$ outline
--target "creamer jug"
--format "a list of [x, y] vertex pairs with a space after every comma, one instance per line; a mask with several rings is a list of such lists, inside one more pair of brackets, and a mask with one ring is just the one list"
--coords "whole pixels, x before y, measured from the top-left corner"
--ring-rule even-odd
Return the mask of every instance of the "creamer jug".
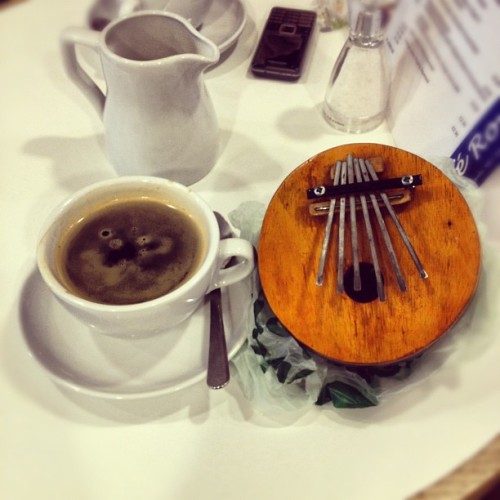
[[[101, 33], [81, 28], [67, 28], [61, 38], [65, 67], [69, 76], [90, 100], [102, 117], [107, 154], [118, 175], [150, 175], [168, 178], [187, 185], [197, 182], [210, 171], [217, 159], [219, 131], [215, 111], [203, 79], [205, 69], [219, 60], [219, 50], [212, 42], [201, 35], [183, 18], [174, 14], [156, 11], [142, 11], [113, 21]], [[107, 91], [102, 91], [91, 76], [84, 69], [77, 56], [77, 45], [92, 47], [99, 55]]]

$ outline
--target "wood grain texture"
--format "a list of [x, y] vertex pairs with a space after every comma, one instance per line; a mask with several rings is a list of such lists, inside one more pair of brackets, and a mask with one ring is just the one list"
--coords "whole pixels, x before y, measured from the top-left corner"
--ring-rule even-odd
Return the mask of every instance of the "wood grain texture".
[[[476, 226], [467, 204], [454, 184], [435, 167], [417, 156], [393, 147], [375, 144], [350, 144], [325, 151], [311, 158], [294, 170], [283, 182], [273, 197], [265, 215], [259, 243], [259, 271], [264, 293], [274, 313], [297, 340], [327, 358], [348, 364], [365, 365], [381, 365], [397, 362], [422, 352], [449, 330], [466, 309], [476, 289], [480, 267], [480, 245]], [[409, 290], [400, 292], [387, 252], [382, 253], [383, 244], [378, 229], [374, 224], [387, 297], [387, 301], [357, 302], [336, 291], [336, 266], [337, 228], [333, 229], [324, 285], [320, 287], [315, 282], [325, 225], [325, 218], [310, 216], [306, 189], [329, 181], [329, 169], [338, 160], [344, 160], [349, 153], [359, 157], [381, 156], [384, 160], [384, 177], [395, 177], [407, 174], [421, 174], [424, 182], [413, 193], [411, 202], [395, 209], [429, 276], [427, 280], [421, 279], [394, 225], [386, 216], [388, 229]], [[358, 217], [361, 261], [371, 262], [364, 226]], [[352, 263], [350, 245], [346, 244], [346, 270]], [[349, 224], [346, 224], [346, 243], [350, 242]]]
[[440, 480], [427, 488], [411, 497], [409, 500], [494, 500], [500, 499], [500, 436], [497, 436], [481, 450], [462, 465]]

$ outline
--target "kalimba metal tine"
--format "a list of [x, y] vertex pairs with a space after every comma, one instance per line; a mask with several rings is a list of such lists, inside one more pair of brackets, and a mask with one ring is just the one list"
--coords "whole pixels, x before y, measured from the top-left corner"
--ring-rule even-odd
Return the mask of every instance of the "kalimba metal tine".
[[[344, 251], [345, 239], [345, 220], [346, 198], [347, 197], [343, 196], [340, 199], [339, 227], [338, 246], [338, 253], [337, 276], [337, 291], [342, 294], [344, 290], [343, 276], [344, 260], [345, 255]], [[340, 184], [347, 184], [347, 164], [344, 160], [342, 163], [341, 177]]]
[[[329, 210], [328, 215], [322, 246], [318, 270], [316, 278], [316, 283], [319, 287], [323, 285], [324, 277], [324, 271], [331, 235], [331, 231], [335, 210], [336, 202], [336, 198], [332, 198], [330, 202]], [[341, 170], [342, 161], [337, 161], [335, 167], [334, 179], [333, 184], [336, 186], [339, 182]]]
[[[391, 262], [395, 273], [400, 290], [405, 292], [407, 289], [406, 284], [393, 247], [391, 239], [389, 234], [377, 200], [376, 195], [372, 193], [369, 195], [374, 212], [383, 237], [383, 239], [390, 257]], [[370, 181], [370, 175], [364, 159], [360, 158], [359, 161], [361, 171], [365, 181]]]
[[[356, 199], [354, 195], [349, 195], [351, 233], [351, 244], [353, 263], [353, 289], [360, 292], [361, 288], [358, 242], [356, 208]], [[351, 184], [355, 182], [354, 173], [353, 158], [350, 153], [347, 157], [347, 170], [348, 183]]]
[[[365, 224], [366, 232], [376, 280], [377, 294], [380, 301], [385, 301], [386, 299], [384, 287], [379, 263], [374, 239], [373, 230], [371, 224], [369, 212], [366, 197], [363, 193], [360, 197], [361, 207]], [[353, 161], [355, 174], [357, 183], [363, 181], [358, 160], [356, 157]]]
[[[389, 199], [386, 193], [381, 193], [381, 197], [393, 221], [396, 226], [403, 241], [422, 279], [427, 279], [428, 275], [423, 266], [414, 248], [395, 211], [391, 204]], [[364, 160], [372, 179], [378, 180], [378, 177], [373, 166], [369, 160]]]

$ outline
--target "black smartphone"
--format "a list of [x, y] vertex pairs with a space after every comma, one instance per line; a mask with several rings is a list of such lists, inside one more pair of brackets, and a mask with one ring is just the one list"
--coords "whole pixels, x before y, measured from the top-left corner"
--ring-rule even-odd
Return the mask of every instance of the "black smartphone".
[[305, 58], [316, 21], [316, 13], [312, 11], [279, 7], [273, 7], [267, 20], [251, 63], [251, 71], [255, 76], [292, 81], [298, 80], [301, 76]]

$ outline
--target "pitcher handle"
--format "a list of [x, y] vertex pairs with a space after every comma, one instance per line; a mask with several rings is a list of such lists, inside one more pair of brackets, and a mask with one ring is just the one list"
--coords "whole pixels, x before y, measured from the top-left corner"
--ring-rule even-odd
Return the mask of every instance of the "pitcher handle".
[[102, 118], [106, 96], [97, 85], [95, 82], [83, 68], [79, 62], [76, 53], [76, 45], [83, 45], [89, 47], [98, 52], [100, 33], [89, 29], [72, 27], [66, 29], [61, 36], [61, 40], [64, 66], [68, 75], [73, 81], [87, 97], [98, 112]]

